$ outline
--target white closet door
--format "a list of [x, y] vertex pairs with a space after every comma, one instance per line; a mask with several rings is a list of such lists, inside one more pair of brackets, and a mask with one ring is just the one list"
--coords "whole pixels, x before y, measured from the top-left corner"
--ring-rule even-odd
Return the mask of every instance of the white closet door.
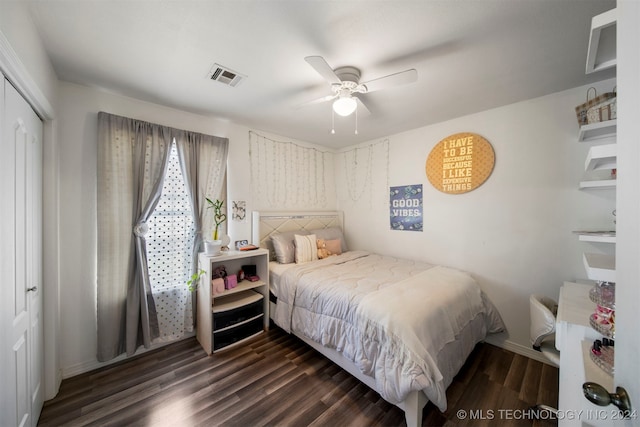
[[0, 314], [2, 333], [0, 366], [2, 385], [0, 425], [36, 426], [43, 404], [43, 339], [42, 306], [42, 142], [43, 124], [25, 100], [20, 95], [5, 79], [3, 85], [3, 108], [0, 144], [0, 156], [3, 160], [0, 169], [0, 249], [0, 301]]

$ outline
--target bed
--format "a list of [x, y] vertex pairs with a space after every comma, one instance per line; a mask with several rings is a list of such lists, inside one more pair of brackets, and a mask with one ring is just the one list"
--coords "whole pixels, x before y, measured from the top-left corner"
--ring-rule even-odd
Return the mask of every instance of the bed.
[[[423, 408], [429, 400], [442, 411], [447, 410], [446, 390], [475, 346], [490, 333], [502, 331], [504, 326], [499, 315], [470, 274], [454, 269], [413, 260], [397, 258], [358, 250], [348, 250], [342, 231], [343, 221], [341, 212], [253, 212], [253, 243], [270, 250], [270, 286], [271, 300], [270, 315], [275, 324], [298, 337], [376, 391], [386, 400], [403, 409], [408, 427], [421, 425]], [[317, 238], [331, 244], [333, 255], [320, 259], [313, 255]]]

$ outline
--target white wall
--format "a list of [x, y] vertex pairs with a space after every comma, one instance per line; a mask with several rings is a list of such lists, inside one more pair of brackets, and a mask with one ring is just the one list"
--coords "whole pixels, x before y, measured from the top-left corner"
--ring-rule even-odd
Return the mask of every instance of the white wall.
[[[246, 200], [248, 211], [269, 208], [254, 202], [248, 170], [249, 158], [249, 129], [226, 121], [197, 115], [68, 83], [60, 83], [59, 90], [58, 138], [60, 142], [59, 170], [60, 174], [60, 266], [61, 366], [64, 378], [100, 366], [96, 360], [96, 265], [97, 260], [96, 247], [96, 162], [97, 112], [102, 111], [178, 128], [229, 138], [230, 142], [228, 167], [227, 200]], [[244, 223], [228, 222], [231, 240], [251, 239], [251, 219]], [[321, 209], [335, 209], [335, 195], [332, 190], [327, 205]], [[263, 134], [280, 141], [287, 141], [286, 137]]]
[[[247, 240], [251, 243], [251, 211], [301, 210], [336, 210], [336, 204], [333, 155], [334, 150], [316, 145], [263, 131], [238, 127], [237, 138], [243, 144], [230, 144], [229, 157], [234, 160], [229, 162], [228, 181], [228, 201], [230, 205], [232, 201], [246, 201], [247, 217], [244, 222], [227, 221], [228, 233], [231, 238], [232, 243], [237, 240]], [[293, 178], [295, 173], [303, 171], [285, 161], [293, 157], [288, 156], [292, 151], [294, 146], [313, 149], [317, 154], [319, 167], [321, 164], [320, 157], [325, 153], [323, 166], [324, 170], [324, 183], [322, 187], [326, 192], [326, 200], [314, 199], [314, 205], [305, 204], [301, 197], [294, 195], [301, 190], [292, 178], [284, 182], [285, 177]], [[274, 203], [268, 195], [266, 189], [275, 189], [274, 185], [269, 187], [251, 172], [251, 165], [257, 165], [260, 171], [260, 177], [270, 176], [274, 180], [273, 165], [266, 161], [263, 152], [260, 156], [260, 150], [256, 150], [256, 139], [262, 140], [260, 147], [264, 148], [264, 144], [272, 145], [279, 144], [280, 156], [285, 163], [281, 166], [287, 169], [287, 173], [279, 173], [277, 191], [286, 190], [292, 195], [286, 198], [278, 197], [278, 203]], [[305, 172], [299, 180], [305, 182], [313, 174]], [[249, 153], [253, 146], [254, 153]], [[318, 185], [322, 181], [317, 179]]]
[[[557, 299], [562, 282], [586, 278], [581, 258], [583, 251], [612, 253], [612, 245], [580, 243], [571, 231], [583, 229], [611, 229], [615, 197], [615, 190], [579, 191], [578, 184], [584, 177], [584, 162], [590, 143], [578, 143], [574, 107], [584, 102], [587, 87], [582, 87], [389, 136], [389, 186], [423, 184], [424, 230], [420, 232], [390, 231], [387, 195], [381, 204], [378, 197], [374, 203], [366, 196], [356, 203], [338, 192], [338, 208], [344, 211], [349, 246], [456, 267], [471, 272], [498, 308], [509, 330], [494, 342], [516, 351], [527, 352], [529, 348], [529, 319], [528, 296], [535, 291]], [[426, 157], [441, 139], [458, 132], [472, 132], [484, 136], [493, 146], [496, 159], [493, 173], [483, 185], [469, 193], [454, 195], [441, 193], [430, 185], [425, 173]], [[599, 93], [612, 91], [615, 81], [605, 81], [596, 85]], [[378, 177], [376, 194], [387, 194], [384, 181]]]
[[53, 115], [52, 104], [56, 101], [57, 78], [38, 33], [29, 13], [27, 1], [0, 1], [0, 43], [7, 43], [7, 49], [12, 50], [19, 59], [20, 63], [9, 63], [11, 69], [3, 71], [11, 78], [15, 77], [12, 82], [22, 94], [27, 96], [29, 103], [43, 103], [36, 107], [45, 107], [47, 111], [36, 111], [41, 115], [49, 116]]

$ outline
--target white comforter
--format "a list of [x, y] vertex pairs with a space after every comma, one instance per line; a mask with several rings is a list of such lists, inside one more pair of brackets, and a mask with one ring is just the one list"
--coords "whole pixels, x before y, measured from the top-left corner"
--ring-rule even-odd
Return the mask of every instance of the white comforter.
[[375, 379], [377, 389], [385, 399], [393, 403], [400, 403], [412, 390], [423, 390], [429, 399], [442, 411], [446, 410], [445, 389], [453, 378], [444, 378], [437, 364], [437, 356], [447, 343], [454, 341], [463, 328], [479, 315], [488, 315], [480, 289], [469, 274], [449, 268], [358, 251], [350, 251], [341, 255], [299, 265], [282, 274], [274, 321], [288, 332], [295, 332], [336, 350], [355, 363], [363, 373]]

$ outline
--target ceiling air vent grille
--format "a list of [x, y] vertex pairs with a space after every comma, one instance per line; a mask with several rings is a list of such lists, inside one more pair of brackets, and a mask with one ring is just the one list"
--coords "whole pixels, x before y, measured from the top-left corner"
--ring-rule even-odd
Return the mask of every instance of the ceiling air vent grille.
[[212, 67], [208, 75], [211, 80], [230, 86], [235, 87], [241, 83], [247, 76], [243, 75], [232, 70], [228, 68], [216, 63]]

